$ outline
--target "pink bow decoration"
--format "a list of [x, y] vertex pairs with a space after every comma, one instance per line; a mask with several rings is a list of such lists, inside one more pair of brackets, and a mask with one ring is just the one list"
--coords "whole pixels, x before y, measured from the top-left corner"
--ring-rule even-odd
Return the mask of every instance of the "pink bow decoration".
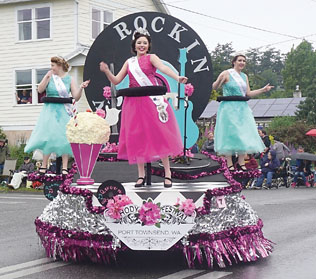
[[103, 95], [106, 99], [110, 99], [111, 97], [111, 88], [109, 86], [105, 86], [103, 89]]

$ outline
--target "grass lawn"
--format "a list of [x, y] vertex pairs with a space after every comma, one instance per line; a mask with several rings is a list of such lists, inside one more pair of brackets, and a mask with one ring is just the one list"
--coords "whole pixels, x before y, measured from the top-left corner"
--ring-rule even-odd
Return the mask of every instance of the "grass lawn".
[[43, 194], [43, 190], [41, 189], [27, 188], [24, 186], [23, 188], [23, 186], [17, 189], [16, 190], [10, 187], [6, 186], [1, 186], [0, 184], [0, 193], [32, 193]]

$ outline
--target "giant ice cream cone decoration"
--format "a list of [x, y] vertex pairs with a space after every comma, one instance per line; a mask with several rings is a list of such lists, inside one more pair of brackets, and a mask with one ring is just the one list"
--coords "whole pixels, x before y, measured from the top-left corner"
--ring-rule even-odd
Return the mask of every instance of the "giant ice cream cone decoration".
[[102, 144], [107, 142], [109, 138], [110, 132], [110, 128], [106, 121], [102, 118], [96, 114], [91, 112], [85, 112], [81, 113], [78, 113], [76, 120], [72, 118], [67, 125], [67, 137], [70, 143], [80, 176], [80, 177], [76, 182], [81, 185], [90, 185], [94, 183], [94, 181], [91, 177], [93, 170], [101, 148]]

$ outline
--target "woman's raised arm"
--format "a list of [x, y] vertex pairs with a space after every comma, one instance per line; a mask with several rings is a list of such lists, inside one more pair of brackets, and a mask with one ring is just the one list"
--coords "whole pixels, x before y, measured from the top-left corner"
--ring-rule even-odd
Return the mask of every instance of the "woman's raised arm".
[[119, 84], [125, 77], [127, 74], [127, 69], [128, 61], [126, 61], [117, 75], [112, 74], [108, 66], [104, 61], [100, 62], [100, 71], [104, 72], [107, 77], [111, 83], [112, 83], [115, 85]]

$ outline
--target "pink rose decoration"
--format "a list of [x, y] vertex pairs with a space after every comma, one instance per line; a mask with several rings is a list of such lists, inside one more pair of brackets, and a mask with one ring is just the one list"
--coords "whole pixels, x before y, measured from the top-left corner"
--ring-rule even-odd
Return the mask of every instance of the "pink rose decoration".
[[161, 217], [160, 213], [160, 209], [159, 206], [151, 202], [147, 202], [145, 203], [144, 203], [138, 212], [139, 214], [139, 218], [142, 222], [143, 225], [155, 225]]
[[132, 201], [125, 195], [116, 195], [118, 196], [114, 196], [112, 200], [111, 198], [107, 203], [106, 207], [108, 210], [107, 212], [108, 216], [114, 219], [120, 219], [121, 217], [121, 212], [126, 205], [131, 204], [132, 204]]
[[108, 210], [107, 212], [108, 216], [114, 219], [119, 219], [121, 218], [121, 214], [120, 213], [122, 209], [122, 207], [112, 199], [110, 199], [107, 203], [106, 207]]
[[132, 204], [132, 202], [128, 196], [124, 195], [116, 195], [115, 197], [114, 195], [114, 200], [119, 206], [123, 207], [127, 205]]
[[106, 113], [105, 112], [103, 109], [97, 109], [96, 112], [96, 114], [102, 118], [105, 118]]
[[192, 199], [187, 199], [183, 202], [182, 202], [179, 208], [179, 210], [182, 210], [185, 214], [186, 215], [190, 216], [191, 215], [194, 213], [196, 207]]
[[109, 86], [105, 86], [103, 89], [103, 95], [106, 99], [110, 99], [111, 97], [111, 88]]
[[193, 94], [194, 90], [194, 86], [190, 83], [189, 83], [185, 85], [185, 95], [189, 97]]

